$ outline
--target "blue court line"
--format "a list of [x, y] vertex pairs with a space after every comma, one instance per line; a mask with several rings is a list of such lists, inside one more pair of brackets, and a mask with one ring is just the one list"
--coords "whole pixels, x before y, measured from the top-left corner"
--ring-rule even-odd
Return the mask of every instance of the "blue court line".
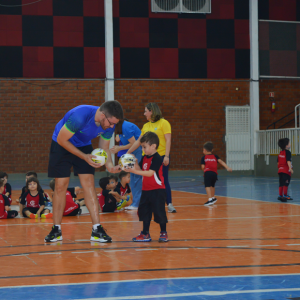
[[40, 299], [46, 300], [85, 299], [161, 299], [169, 298], [176, 299], [222, 299], [226, 300], [233, 299], [288, 299], [300, 297], [300, 274], [288, 275], [245, 276], [206, 277], [165, 279], [124, 281], [95, 283], [79, 284], [47, 285], [48, 286], [33, 286], [5, 288], [0, 288], [0, 300], [27, 299], [35, 300]]

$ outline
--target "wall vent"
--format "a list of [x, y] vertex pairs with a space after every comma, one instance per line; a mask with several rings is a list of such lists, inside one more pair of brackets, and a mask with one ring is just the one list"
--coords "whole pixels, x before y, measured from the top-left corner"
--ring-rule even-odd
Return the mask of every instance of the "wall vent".
[[211, 13], [211, 0], [151, 0], [152, 12], [160, 12], [167, 13], [165, 12], [174, 13]]

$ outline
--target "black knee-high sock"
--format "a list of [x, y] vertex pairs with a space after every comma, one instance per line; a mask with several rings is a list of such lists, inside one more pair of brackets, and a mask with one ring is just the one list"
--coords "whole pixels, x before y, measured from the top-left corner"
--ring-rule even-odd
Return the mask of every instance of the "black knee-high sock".
[[149, 232], [150, 226], [150, 222], [152, 221], [143, 221], [143, 229], [142, 233], [144, 234], [148, 234]]
[[162, 223], [164, 224], [160, 224], [161, 230], [161, 232], [166, 232], [166, 223]]

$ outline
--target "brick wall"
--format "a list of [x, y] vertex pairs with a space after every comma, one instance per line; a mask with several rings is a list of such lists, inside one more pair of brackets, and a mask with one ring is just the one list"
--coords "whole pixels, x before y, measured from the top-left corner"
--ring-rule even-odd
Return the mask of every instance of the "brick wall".
[[[283, 117], [293, 111], [295, 106], [300, 103], [300, 80], [262, 80], [260, 83], [260, 127], [263, 131], [269, 125]], [[269, 92], [275, 92], [275, 97], [276, 109], [274, 113], [271, 112], [271, 101], [269, 97]], [[276, 124], [276, 128], [290, 120], [295, 119], [293, 114]], [[294, 121], [284, 126], [287, 128], [294, 127]]]
[[[232, 82], [209, 82], [139, 81], [122, 80], [115, 83], [115, 98], [122, 103], [126, 117], [141, 128], [146, 121], [143, 115], [144, 107], [148, 102], [157, 102], [161, 108], [164, 116], [172, 125], [171, 169], [176, 170], [189, 170], [200, 169], [200, 159], [202, 155], [202, 146], [205, 141], [212, 140], [215, 144], [215, 151], [221, 158], [225, 159], [225, 145], [222, 140], [225, 133], [225, 105], [244, 105], [249, 104], [249, 83], [244, 81]], [[47, 172], [48, 156], [52, 133], [56, 124], [69, 109], [81, 104], [100, 105], [104, 99], [104, 82], [95, 80], [87, 81], [18, 81], [9, 80], [0, 82], [0, 91], [1, 99], [0, 104], [2, 127], [0, 148], [1, 158], [0, 169], [9, 173], [23, 173], [29, 170], [34, 170], [38, 172]], [[97, 145], [96, 139], [93, 146]]]

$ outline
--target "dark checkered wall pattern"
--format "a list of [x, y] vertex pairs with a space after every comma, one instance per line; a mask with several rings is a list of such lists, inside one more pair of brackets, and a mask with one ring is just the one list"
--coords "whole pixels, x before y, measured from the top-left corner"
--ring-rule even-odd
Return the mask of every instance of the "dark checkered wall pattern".
[[[249, 25], [249, 0], [212, 0], [212, 14], [191, 14], [151, 13], [150, 0], [114, 0], [114, 38], [115, 78], [249, 78], [250, 74]], [[104, 5], [103, 0], [45, 0], [29, 5], [33, 0], [0, 0], [0, 4], [9, 6], [0, 6], [0, 77], [70, 78], [105, 78], [105, 62]]]

